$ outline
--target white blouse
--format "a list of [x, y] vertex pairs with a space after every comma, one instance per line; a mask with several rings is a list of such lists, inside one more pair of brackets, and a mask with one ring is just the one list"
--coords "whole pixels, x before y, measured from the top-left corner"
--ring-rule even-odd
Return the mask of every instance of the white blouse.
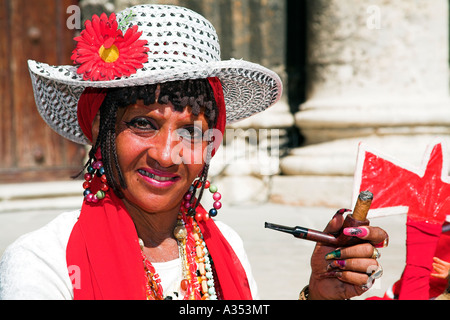
[[[61, 214], [42, 228], [22, 236], [6, 249], [0, 261], [0, 300], [30, 300], [34, 299], [47, 300], [73, 299], [73, 289], [66, 262], [66, 248], [72, 230], [81, 212], [78, 210]], [[232, 247], [246, 272], [253, 298], [258, 299], [257, 287], [251, 271], [250, 265], [241, 239], [235, 231], [221, 221], [215, 221], [218, 227]], [[163, 290], [169, 294], [174, 290], [176, 284], [180, 284], [180, 259], [153, 264], [161, 279]]]

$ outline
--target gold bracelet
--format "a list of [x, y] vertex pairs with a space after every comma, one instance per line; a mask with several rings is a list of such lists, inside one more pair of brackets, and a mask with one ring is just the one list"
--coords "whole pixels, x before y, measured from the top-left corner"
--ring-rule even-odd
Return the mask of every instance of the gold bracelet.
[[309, 294], [309, 285], [306, 285], [302, 290], [299, 295], [299, 300], [308, 300]]
[[[297, 300], [309, 300], [309, 285], [305, 286], [302, 290], [299, 295], [299, 299]], [[449, 298], [448, 298], [450, 301], [450, 294], [448, 294]], [[350, 298], [348, 299], [344, 299], [347, 300], [351, 300]], [[449, 287], [450, 289], [450, 286]]]

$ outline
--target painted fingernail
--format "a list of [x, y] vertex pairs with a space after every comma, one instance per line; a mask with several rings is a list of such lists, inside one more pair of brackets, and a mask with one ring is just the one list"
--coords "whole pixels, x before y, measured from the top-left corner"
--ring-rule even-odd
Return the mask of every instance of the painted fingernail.
[[355, 236], [361, 238], [365, 237], [368, 233], [368, 229], [364, 228], [350, 227], [349, 228], [345, 228], [343, 231], [344, 234], [348, 236]]
[[386, 238], [385, 240], [373, 246], [376, 248], [384, 248], [388, 246], [389, 242], [389, 238]]
[[341, 257], [341, 250], [339, 249], [334, 251], [333, 251], [329, 253], [325, 256], [325, 259], [328, 260], [339, 258]]
[[327, 269], [327, 271], [329, 271], [336, 268], [340, 268], [340, 269], [345, 267], [345, 260], [333, 260], [332, 262], [328, 264]]
[[347, 212], [349, 212], [353, 210], [342, 208], [344, 209], [340, 209], [334, 214], [341, 214], [341, 215]]

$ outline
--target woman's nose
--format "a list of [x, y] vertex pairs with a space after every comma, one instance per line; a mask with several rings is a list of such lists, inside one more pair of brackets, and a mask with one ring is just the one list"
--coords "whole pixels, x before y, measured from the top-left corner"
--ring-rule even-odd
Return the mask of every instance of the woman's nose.
[[152, 151], [150, 155], [153, 159], [157, 161], [161, 167], [169, 167], [175, 165], [181, 164], [181, 157], [179, 147], [179, 141], [175, 132], [171, 130], [159, 130], [158, 137], [154, 143], [155, 148], [150, 148]]

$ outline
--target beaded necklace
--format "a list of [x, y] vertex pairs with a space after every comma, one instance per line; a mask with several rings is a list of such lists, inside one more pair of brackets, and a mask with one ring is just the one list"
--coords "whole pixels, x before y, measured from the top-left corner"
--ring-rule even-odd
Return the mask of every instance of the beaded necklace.
[[[217, 300], [217, 296], [214, 283], [215, 284], [212, 266], [212, 261], [203, 238], [201, 231], [197, 223], [193, 217], [186, 214], [186, 210], [182, 210], [178, 216], [177, 225], [174, 230], [174, 235], [178, 242], [179, 253], [182, 264], [182, 279], [180, 283], [180, 294], [184, 300]], [[140, 243], [146, 279], [146, 294], [148, 300], [155, 300], [172, 299], [172, 297], [164, 295], [160, 277], [152, 264], [145, 256], [143, 252], [143, 243], [140, 238]]]

